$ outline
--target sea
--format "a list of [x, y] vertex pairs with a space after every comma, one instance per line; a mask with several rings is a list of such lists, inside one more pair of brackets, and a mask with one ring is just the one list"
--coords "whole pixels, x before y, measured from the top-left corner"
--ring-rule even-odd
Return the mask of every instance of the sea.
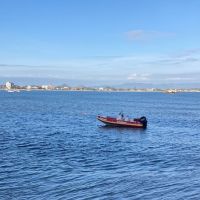
[[[177, 200], [200, 199], [200, 93], [183, 93], [169, 94], [154, 92], [81, 92], [49, 91], [27, 91], [11, 93], [0, 91], [0, 200], [7, 200], [102, 200], [106, 199], [113, 200], [122, 199], [161, 200]], [[107, 127], [95, 119], [98, 114], [108, 116], [116, 116], [122, 111], [130, 118], [146, 116], [148, 120], [148, 129], [142, 129]]]

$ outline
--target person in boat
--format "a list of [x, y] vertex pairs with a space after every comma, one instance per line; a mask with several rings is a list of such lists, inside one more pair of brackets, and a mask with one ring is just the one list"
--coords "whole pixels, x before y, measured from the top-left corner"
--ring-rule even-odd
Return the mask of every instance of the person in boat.
[[120, 120], [124, 120], [124, 116], [123, 112], [120, 112], [119, 115], [118, 119]]

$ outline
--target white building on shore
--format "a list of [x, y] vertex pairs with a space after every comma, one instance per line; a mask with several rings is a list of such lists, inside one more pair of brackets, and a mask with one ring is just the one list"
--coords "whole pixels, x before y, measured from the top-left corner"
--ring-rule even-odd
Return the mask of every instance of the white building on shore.
[[33, 88], [31, 87], [33, 86], [30, 85], [26, 86], [27, 91], [28, 90], [31, 90]]
[[51, 90], [55, 89], [55, 87], [51, 85], [42, 85], [41, 88], [45, 90]]
[[6, 89], [11, 90], [13, 88], [14, 84], [14, 83], [7, 81], [9, 82], [6, 82], [5, 86], [6, 84]]

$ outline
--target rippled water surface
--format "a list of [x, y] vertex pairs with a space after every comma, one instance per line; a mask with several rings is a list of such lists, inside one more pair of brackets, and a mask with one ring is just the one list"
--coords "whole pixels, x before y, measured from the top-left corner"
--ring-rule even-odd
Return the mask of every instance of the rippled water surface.
[[[158, 93], [108, 93], [86, 92], [31, 92], [9, 93], [1, 90], [0, 95], [0, 199], [13, 199], [17, 200], [34, 199], [142, 199], [200, 199], [200, 97], [200, 93], [180, 93], [173, 95]], [[96, 122], [96, 114], [115, 115], [122, 111], [132, 117], [146, 115], [149, 121], [148, 128], [144, 130], [125, 128], [110, 128], [102, 127], [100, 122]]]

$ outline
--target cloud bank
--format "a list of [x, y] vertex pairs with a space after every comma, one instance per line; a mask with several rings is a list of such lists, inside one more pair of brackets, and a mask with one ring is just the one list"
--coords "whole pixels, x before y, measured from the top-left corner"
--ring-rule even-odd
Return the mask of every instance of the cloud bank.
[[113, 56], [84, 58], [67, 60], [63, 61], [58, 64], [54, 63], [43, 65], [38, 65], [14, 64], [4, 63], [0, 64], [0, 77], [6, 79], [18, 78], [22, 77], [32, 79], [54, 79], [63, 81], [68, 80], [77, 80], [96, 82], [109, 83], [117, 84], [127, 82], [154, 83], [164, 83], [169, 82], [178, 83], [182, 82], [187, 83], [196, 82], [200, 82], [200, 49], [191, 49], [169, 55], [168, 54], [146, 55]]

